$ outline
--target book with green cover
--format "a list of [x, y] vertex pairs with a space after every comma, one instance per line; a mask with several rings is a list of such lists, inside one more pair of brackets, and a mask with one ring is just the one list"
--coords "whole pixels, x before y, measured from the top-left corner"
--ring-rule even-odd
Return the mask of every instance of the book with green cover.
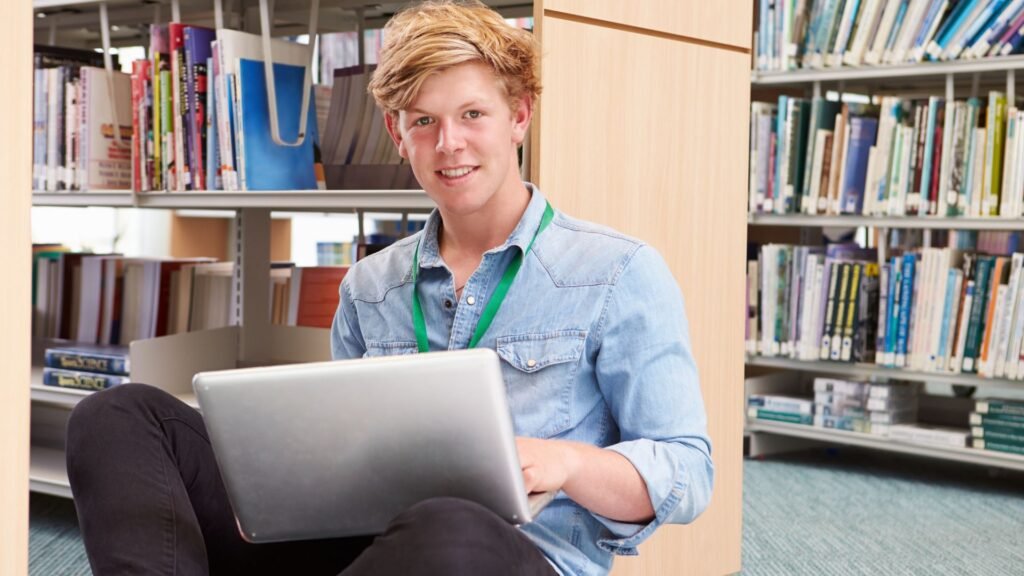
[[962, 366], [962, 372], [971, 373], [977, 373], [977, 365], [978, 355], [984, 331], [985, 312], [987, 309], [987, 305], [991, 271], [994, 264], [994, 258], [990, 256], [979, 256], [977, 263], [977, 280], [975, 294], [971, 309], [967, 331]]
[[1011, 400], [995, 398], [988, 398], [984, 399], [978, 399], [975, 404], [975, 412], [980, 414], [991, 415], [1012, 415], [1024, 417], [1024, 401], [1018, 400]]
[[767, 420], [770, 421], [804, 425], [812, 425], [814, 416], [810, 414], [804, 414], [776, 411], [760, 409], [752, 407], [748, 409], [747, 415], [751, 419]]

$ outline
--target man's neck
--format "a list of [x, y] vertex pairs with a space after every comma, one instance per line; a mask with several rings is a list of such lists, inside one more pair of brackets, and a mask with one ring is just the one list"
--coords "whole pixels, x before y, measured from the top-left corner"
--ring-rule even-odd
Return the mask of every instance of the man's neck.
[[520, 181], [515, 192], [504, 194], [502, 201], [489, 204], [479, 213], [464, 217], [442, 214], [442, 222], [438, 232], [439, 248], [443, 258], [451, 263], [458, 261], [474, 260], [478, 263], [485, 252], [505, 242], [518, 224], [529, 205], [532, 194]]

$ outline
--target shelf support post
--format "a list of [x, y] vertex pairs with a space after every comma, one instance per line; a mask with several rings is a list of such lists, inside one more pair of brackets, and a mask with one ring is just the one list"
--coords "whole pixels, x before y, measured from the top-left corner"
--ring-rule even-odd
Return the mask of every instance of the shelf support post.
[[181, 21], [180, 0], [171, 0], [172, 18], [172, 22], [178, 23], [182, 22]]
[[1015, 70], [1011, 68], [1007, 70], [1007, 84], [1006, 88], [1007, 100], [1009, 106], [1013, 106], [1015, 101]]
[[972, 73], [971, 96], [973, 98], [977, 98], [979, 90], [980, 82], [980, 73]]
[[240, 326], [238, 359], [240, 363], [262, 361], [269, 359], [269, 328], [270, 220], [270, 210], [261, 208], [246, 208], [236, 211], [235, 262], [232, 296], [232, 314], [234, 322]]
[[954, 76], [951, 72], [945, 75], [945, 85], [946, 103], [947, 107], [950, 103], [952, 103], [955, 98], [955, 93]]

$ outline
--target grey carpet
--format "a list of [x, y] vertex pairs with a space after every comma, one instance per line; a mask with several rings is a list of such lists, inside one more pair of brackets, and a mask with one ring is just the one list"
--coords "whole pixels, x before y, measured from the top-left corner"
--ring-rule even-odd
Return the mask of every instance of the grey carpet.
[[853, 575], [990, 575], [1021, 574], [1024, 569], [1024, 474], [863, 449], [845, 448], [840, 450], [817, 450], [759, 460], [744, 460], [743, 574], [749, 576], [804, 574]]
[[[811, 451], [744, 462], [743, 573], [747, 576], [811, 574], [818, 575], [986, 575], [1021, 574], [1024, 566], [1024, 474], [951, 463], [857, 449]], [[33, 494], [30, 501], [30, 574], [34, 576], [74, 576], [91, 574], [80, 538], [73, 504], [68, 500]]]
[[30, 497], [29, 569], [31, 576], [78, 576], [91, 574], [85, 550], [81, 542], [74, 505], [71, 500], [33, 493]]

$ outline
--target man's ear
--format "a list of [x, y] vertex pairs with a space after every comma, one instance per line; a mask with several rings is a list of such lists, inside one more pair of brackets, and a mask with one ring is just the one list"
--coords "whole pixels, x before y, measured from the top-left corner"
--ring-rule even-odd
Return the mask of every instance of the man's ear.
[[405, 159], [409, 159], [405, 148], [400, 129], [398, 125], [399, 113], [385, 113], [384, 116], [387, 130], [392, 140], [398, 149], [400, 156]]
[[533, 100], [528, 94], [520, 97], [512, 110], [512, 116], [513, 126], [512, 135], [514, 143], [518, 146], [523, 143], [528, 128], [532, 117], [533, 107]]

